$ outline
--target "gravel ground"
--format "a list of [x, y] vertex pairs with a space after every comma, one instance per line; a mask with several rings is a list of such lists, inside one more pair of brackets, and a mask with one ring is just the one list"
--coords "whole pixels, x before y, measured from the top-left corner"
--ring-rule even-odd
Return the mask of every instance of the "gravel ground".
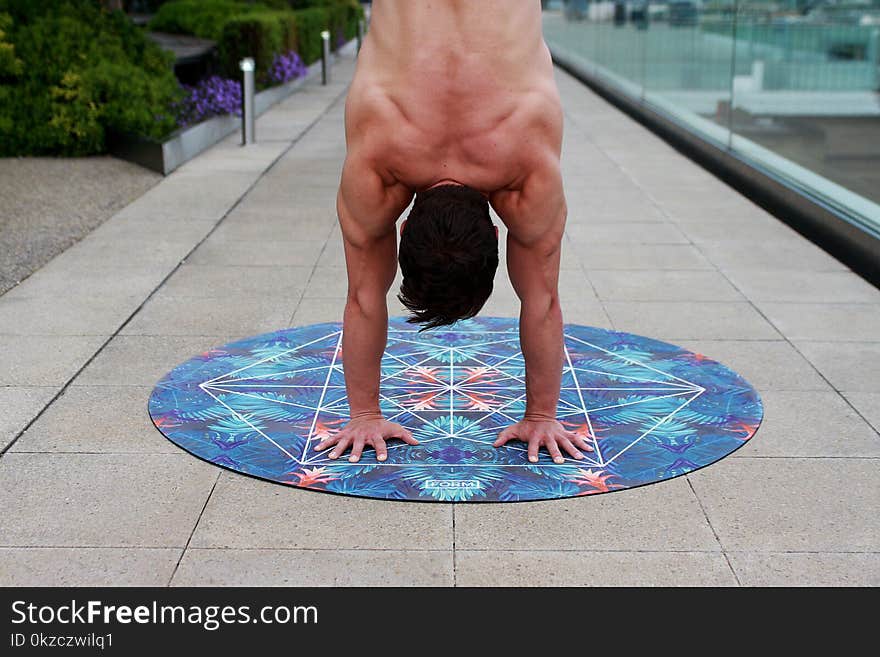
[[70, 246], [158, 182], [162, 176], [137, 165], [107, 156], [79, 158], [0, 158], [0, 294], [4, 293]]

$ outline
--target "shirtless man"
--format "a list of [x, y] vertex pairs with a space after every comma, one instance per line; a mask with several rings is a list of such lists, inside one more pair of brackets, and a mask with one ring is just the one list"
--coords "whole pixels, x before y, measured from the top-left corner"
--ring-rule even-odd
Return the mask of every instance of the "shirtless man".
[[541, 446], [560, 464], [565, 453], [579, 460], [591, 448], [580, 434], [564, 429], [556, 419], [563, 360], [563, 318], [557, 291], [560, 255], [566, 212], [560, 169], [562, 112], [549, 52], [542, 38], [540, 0], [374, 0], [369, 33], [362, 44], [345, 108], [347, 155], [336, 202], [344, 243], [348, 281], [342, 341], [344, 372], [351, 417], [346, 427], [316, 446], [335, 460], [351, 447], [349, 461], [358, 462], [366, 445], [375, 449], [378, 461], [387, 459], [386, 439], [398, 438], [412, 445], [419, 444], [405, 427], [384, 419], [379, 406], [380, 364], [387, 340], [388, 315], [386, 297], [395, 277], [398, 257], [396, 222], [415, 196], [412, 212], [402, 223], [399, 260], [404, 279], [398, 299], [414, 314], [407, 321], [431, 328], [476, 315], [490, 294], [498, 262], [498, 232], [489, 215], [489, 203], [507, 227], [507, 271], [520, 303], [520, 343], [526, 367], [526, 407], [523, 419], [499, 433], [496, 448], [515, 438], [528, 444], [528, 460], [536, 463]]

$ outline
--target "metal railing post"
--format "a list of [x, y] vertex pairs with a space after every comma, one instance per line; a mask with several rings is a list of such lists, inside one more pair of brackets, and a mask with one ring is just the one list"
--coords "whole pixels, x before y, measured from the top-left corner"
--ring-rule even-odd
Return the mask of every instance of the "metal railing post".
[[252, 144], [255, 143], [255, 115], [254, 94], [255, 90], [254, 75], [255, 64], [253, 58], [246, 58], [240, 61], [240, 68], [243, 73], [242, 116], [242, 145]]
[[326, 30], [321, 32], [322, 44], [322, 85], [327, 85], [330, 77], [329, 65], [330, 53], [330, 32]]

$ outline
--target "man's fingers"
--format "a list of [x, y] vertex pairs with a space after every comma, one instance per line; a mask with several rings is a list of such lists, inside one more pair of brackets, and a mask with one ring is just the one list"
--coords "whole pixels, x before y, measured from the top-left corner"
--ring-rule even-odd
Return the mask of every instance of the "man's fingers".
[[413, 437], [412, 433], [404, 429], [400, 436], [401, 440], [410, 445], [418, 445], [419, 441]]
[[580, 434], [576, 434], [572, 441], [580, 450], [584, 451], [593, 452], [594, 450], [593, 446], [588, 442], [584, 436]]
[[582, 459], [584, 456], [575, 446], [570, 440], [564, 438], [560, 438], [558, 442], [567, 453], [571, 456], [576, 459]]
[[512, 439], [516, 437], [512, 427], [508, 427], [500, 432], [496, 440], [493, 444], [494, 447], [502, 446]]
[[351, 439], [347, 437], [342, 437], [344, 438], [339, 439], [335, 446], [329, 454], [329, 458], [335, 459], [339, 456], [344, 453], [350, 443]]
[[559, 464], [565, 462], [558, 446], [554, 438], [547, 438], [545, 441], [545, 445], [548, 451], [553, 459], [554, 463]]
[[529, 441], [528, 446], [528, 460], [533, 463], [536, 463], [538, 460], [538, 453], [540, 440], [536, 438]]
[[380, 437], [371, 439], [373, 440], [371, 441], [376, 453], [376, 457], [378, 461], [385, 461], [387, 458], [387, 449], [385, 441]]
[[334, 444], [339, 440], [339, 436], [332, 436], [325, 439], [315, 446], [315, 451], [321, 451]]
[[365, 443], [365, 440], [362, 438], [355, 438], [352, 445], [352, 450], [348, 460], [351, 462], [355, 462], [359, 461], [362, 454]]

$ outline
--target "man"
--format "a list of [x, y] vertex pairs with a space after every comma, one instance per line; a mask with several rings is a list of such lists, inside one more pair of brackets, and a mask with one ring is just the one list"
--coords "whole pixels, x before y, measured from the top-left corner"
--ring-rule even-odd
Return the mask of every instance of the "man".
[[401, 226], [400, 262], [403, 279], [399, 299], [414, 315], [407, 320], [431, 328], [476, 315], [489, 296], [498, 262], [498, 233], [490, 218], [489, 203], [507, 227], [507, 271], [520, 302], [520, 341], [526, 367], [526, 409], [522, 420], [500, 432], [495, 447], [514, 439], [527, 443], [529, 460], [536, 463], [541, 446], [559, 463], [563, 462], [563, 452], [579, 460], [591, 448], [581, 435], [564, 429], [556, 419], [563, 359], [563, 319], [557, 291], [560, 254], [566, 211], [560, 171], [562, 112], [549, 52], [542, 38], [540, 0], [375, 0], [368, 35], [363, 43], [345, 106], [346, 152], [337, 202], [346, 258], [348, 294], [343, 323], [343, 366], [352, 419], [343, 429], [317, 446], [320, 451], [332, 446], [329, 458], [338, 458], [351, 447], [349, 461], [358, 462], [366, 445], [375, 449], [378, 461], [387, 459], [386, 441], [394, 437], [418, 445], [409, 430], [382, 417], [379, 404], [380, 364], [387, 340], [388, 315], [386, 297], [396, 275], [397, 245], [396, 221], [416, 195], [411, 213]]

